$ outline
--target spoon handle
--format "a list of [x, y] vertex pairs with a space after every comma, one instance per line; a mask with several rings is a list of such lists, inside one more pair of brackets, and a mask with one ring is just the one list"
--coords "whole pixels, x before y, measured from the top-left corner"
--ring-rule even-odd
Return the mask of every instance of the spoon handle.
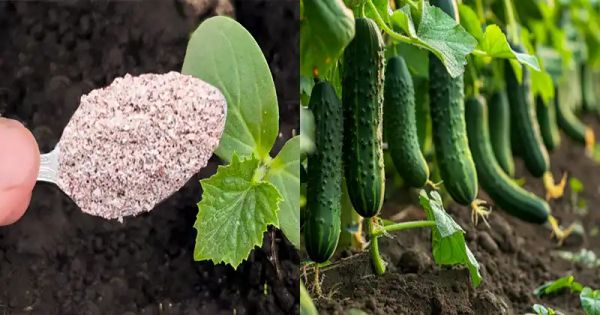
[[58, 178], [58, 159], [59, 147], [57, 146], [54, 150], [49, 153], [41, 155], [40, 162], [40, 167], [37, 179], [37, 181], [41, 181], [50, 183], [57, 184]]

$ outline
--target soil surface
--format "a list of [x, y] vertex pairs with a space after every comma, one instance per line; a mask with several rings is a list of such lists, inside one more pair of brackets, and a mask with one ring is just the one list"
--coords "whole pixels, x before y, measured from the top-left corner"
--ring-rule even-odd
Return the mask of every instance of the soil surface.
[[[178, 192], [149, 214], [125, 220], [124, 224], [83, 214], [57, 187], [40, 183], [35, 189], [30, 207], [24, 218], [14, 225], [0, 228], [0, 314], [295, 314], [299, 310], [298, 254], [277, 230], [268, 233], [262, 248], [255, 251], [237, 270], [208, 262], [194, 262], [192, 256], [196, 232], [193, 227], [201, 194], [199, 179], [214, 174], [219, 161], [214, 157], [207, 167]], [[68, 1], [50, 2], [0, 1], [0, 115], [20, 120], [33, 131], [42, 152], [49, 152], [60, 138], [61, 132], [76, 109], [81, 95], [95, 88], [105, 86], [118, 76], [151, 72], [162, 73], [181, 68], [189, 35], [203, 18], [217, 14], [232, 14], [234, 6], [237, 19], [252, 33], [265, 53], [275, 79], [280, 103], [281, 131], [277, 144], [278, 149], [298, 126], [298, 57], [299, 7], [296, 1], [239, 1], [232, 4], [224, 0], [195, 1], [203, 4], [193, 9], [177, 1]], [[280, 261], [280, 278], [270, 260], [275, 252]]]
[[[489, 217], [490, 229], [481, 223], [475, 228], [471, 222], [469, 209], [455, 205], [450, 205], [448, 211], [465, 230], [468, 245], [481, 265], [482, 283], [477, 289], [471, 287], [467, 270], [460, 267], [439, 267], [434, 264], [431, 256], [430, 231], [426, 229], [394, 233], [392, 238], [381, 238], [382, 253], [388, 262], [388, 271], [379, 278], [372, 272], [369, 255], [362, 253], [343, 258], [340, 262], [324, 268], [321, 274], [323, 297], [317, 300], [317, 307], [325, 314], [342, 314], [349, 309], [356, 308], [371, 314], [523, 314], [531, 311], [532, 304], [540, 303], [569, 314], [583, 314], [578, 295], [565, 292], [550, 297], [538, 298], [531, 291], [545, 282], [570, 274], [579, 282], [596, 289], [600, 288], [600, 271], [567, 261], [553, 254], [558, 250], [566, 250], [576, 252], [584, 248], [600, 254], [600, 238], [598, 231], [600, 218], [600, 165], [584, 155], [584, 147], [575, 143], [562, 134], [560, 147], [551, 154], [552, 173], [557, 177], [564, 172], [581, 180], [585, 186], [581, 197], [587, 201], [589, 212], [583, 216], [572, 211], [571, 190], [567, 187], [565, 197], [551, 202], [553, 214], [566, 226], [572, 222], [582, 222], [585, 234], [568, 239], [561, 248], [556, 241], [550, 239], [550, 229], [546, 226], [526, 223], [508, 215], [497, 207]], [[401, 215], [405, 220], [424, 219], [423, 210], [389, 198], [384, 207], [384, 216]], [[541, 180], [534, 178], [527, 173], [522, 162], [517, 159], [517, 176], [526, 178], [525, 187], [540, 196], [544, 193]], [[600, 123], [592, 117], [586, 117], [586, 121], [592, 125], [596, 133], [600, 135]], [[483, 192], [479, 198], [490, 200]]]

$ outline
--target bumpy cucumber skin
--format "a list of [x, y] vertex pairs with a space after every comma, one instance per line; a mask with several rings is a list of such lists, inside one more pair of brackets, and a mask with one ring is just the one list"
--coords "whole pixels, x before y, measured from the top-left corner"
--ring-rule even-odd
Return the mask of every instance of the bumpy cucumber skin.
[[341, 207], [342, 159], [343, 111], [342, 106], [331, 85], [323, 81], [316, 84], [313, 89], [309, 105], [313, 112], [315, 121], [315, 139], [316, 151], [308, 156], [307, 187], [307, 202], [305, 223], [304, 227], [305, 245], [309, 258], [318, 263], [327, 261], [333, 254], [336, 248], [339, 238], [341, 226]]
[[510, 117], [510, 110], [505, 90], [501, 90], [493, 93], [489, 102], [489, 128], [491, 144], [496, 158], [502, 168], [510, 177], [514, 176], [515, 169], [511, 146]]
[[[429, 54], [429, 74], [430, 84], [429, 89], [431, 118], [436, 160], [439, 167], [444, 186], [455, 202], [464, 205], [470, 205], [476, 197], [478, 191], [476, 170], [468, 144], [464, 115], [464, 83], [463, 76], [452, 78], [441, 61], [436, 56]], [[451, 16], [456, 17], [457, 13], [454, 1], [448, 0], [439, 0], [430, 3], [439, 7]]]
[[468, 144], [464, 115], [463, 77], [451, 78], [444, 66], [437, 57], [430, 55], [429, 59], [430, 97], [430, 108], [432, 123], [433, 137], [436, 159], [445, 188], [456, 202], [463, 205], [469, 205], [476, 197], [478, 189], [476, 171]]
[[429, 156], [433, 153], [432, 140], [432, 131], [429, 102], [429, 94], [421, 91], [428, 91], [429, 82], [427, 77], [414, 77], [413, 82], [415, 93], [415, 115], [416, 119], [417, 133], [419, 140], [419, 146], [424, 156]]
[[347, 186], [351, 201], [356, 211], [363, 217], [372, 217], [378, 213], [383, 203], [385, 179], [382, 146], [382, 122], [383, 100], [384, 66], [384, 43], [377, 25], [372, 20], [364, 18], [357, 18], [355, 26], [355, 37], [345, 49], [342, 82], [342, 95], [344, 111], [344, 167]]
[[545, 104], [541, 97], [538, 96], [536, 99], [537, 117], [542, 137], [547, 150], [552, 151], [560, 144], [560, 134], [557, 123], [556, 115], [555, 100], [551, 100], [549, 104]]
[[513, 134], [511, 139], [517, 141], [516, 146], [520, 147], [519, 154], [523, 158], [526, 167], [531, 174], [536, 177], [541, 177], [549, 168], [549, 157], [546, 149], [543, 143], [531, 92], [531, 81], [529, 71], [526, 67], [522, 66], [523, 76], [522, 85], [518, 82], [512, 67], [507, 60], [505, 63], [505, 79], [506, 83], [511, 115], [511, 127]]
[[401, 176], [411, 187], [420, 188], [426, 185], [429, 176], [429, 170], [427, 162], [421, 151], [417, 131], [415, 112], [415, 93], [411, 76], [403, 58], [399, 56], [394, 56], [388, 60], [385, 73], [384, 96], [384, 106], [383, 127], [390, 154], [394, 165]]
[[549, 205], [542, 199], [520, 187], [502, 170], [494, 155], [489, 136], [488, 118], [487, 107], [484, 100], [480, 98], [471, 98], [466, 101], [466, 117], [469, 145], [474, 158], [479, 180], [483, 188], [497, 205], [513, 216], [532, 223], [542, 223], [546, 222], [550, 211]]
[[559, 98], [560, 93], [563, 93], [562, 89], [555, 89], [555, 96], [559, 101], [556, 102], [556, 113], [558, 125], [565, 133], [569, 137], [574, 140], [580, 143], [585, 144], [585, 139], [586, 125], [575, 115], [574, 111], [574, 107], [563, 99]]

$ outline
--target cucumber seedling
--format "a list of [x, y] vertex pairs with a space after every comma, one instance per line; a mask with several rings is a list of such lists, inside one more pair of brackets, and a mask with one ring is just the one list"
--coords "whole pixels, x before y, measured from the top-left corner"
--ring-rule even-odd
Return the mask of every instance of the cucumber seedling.
[[189, 41], [181, 73], [192, 75], [218, 88], [227, 100], [227, 117], [224, 132], [215, 154], [224, 162], [212, 177], [202, 180], [203, 196], [198, 205], [199, 209], [195, 225], [197, 232], [194, 254], [195, 260], [212, 260], [215, 264], [224, 263], [237, 268], [249, 255], [252, 249], [263, 244], [263, 237], [269, 226], [280, 228], [288, 240], [296, 247], [300, 248], [300, 214], [298, 205], [300, 201], [300, 140], [298, 136], [290, 138], [274, 158], [270, 154], [279, 132], [279, 112], [275, 88], [269, 68], [261, 49], [248, 31], [233, 19], [219, 16], [207, 19], [193, 32]]

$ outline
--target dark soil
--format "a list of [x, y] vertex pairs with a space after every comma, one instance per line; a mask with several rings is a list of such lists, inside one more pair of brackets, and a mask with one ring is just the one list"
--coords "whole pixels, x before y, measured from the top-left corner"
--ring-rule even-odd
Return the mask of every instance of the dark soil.
[[[583, 237], [572, 237], [560, 248], [555, 241], [550, 239], [550, 230], [546, 226], [530, 224], [511, 217], [500, 209], [495, 209], [489, 219], [491, 229], [481, 223], [475, 228], [470, 221], [470, 210], [451, 204], [448, 211], [465, 230], [469, 246], [481, 265], [482, 285], [477, 288], [471, 288], [468, 272], [462, 267], [438, 267], [432, 262], [429, 230], [414, 230], [395, 233], [393, 238], [382, 239], [382, 251], [388, 262], [388, 272], [379, 278], [373, 274], [368, 255], [363, 253], [351, 256], [323, 269], [323, 298], [318, 299], [318, 307], [326, 314], [342, 314], [346, 309], [357, 308], [372, 314], [523, 314], [530, 311], [533, 303], [540, 303], [554, 308], [568, 314], [583, 314], [577, 294], [564, 293], [539, 299], [531, 292], [538, 286], [546, 282], [568, 274], [573, 274], [576, 280], [596, 289], [600, 288], [600, 272], [562, 259], [551, 254], [556, 250], [566, 250], [578, 252], [583, 247], [600, 254], [600, 237], [597, 230], [600, 223], [600, 165], [585, 156], [583, 147], [571, 141], [563, 133], [561, 146], [551, 155], [552, 169], [556, 177], [566, 171], [583, 182], [585, 189], [583, 196], [587, 202], [590, 212], [586, 215], [578, 215], [571, 211], [569, 188], [565, 197], [551, 203], [554, 215], [565, 225], [575, 221], [581, 222], [585, 230]], [[406, 219], [425, 218], [421, 209], [404, 206], [393, 200], [388, 200], [385, 207], [388, 216], [402, 208]], [[543, 197], [543, 186], [540, 179], [536, 179], [527, 174], [522, 163], [518, 161], [518, 177], [526, 177], [525, 187]], [[590, 116], [586, 121], [592, 124], [598, 135], [600, 131], [600, 124]]]
[[[237, 270], [208, 262], [194, 262], [192, 256], [195, 238], [194, 223], [201, 191], [198, 180], [215, 172], [218, 162], [215, 157], [208, 166], [175, 195], [149, 214], [127, 219], [124, 224], [83, 214], [73, 203], [54, 186], [41, 184], [36, 187], [30, 207], [23, 219], [11, 226], [0, 228], [0, 314], [283, 314], [298, 313], [298, 256], [292, 246], [276, 230], [269, 233], [262, 248], [255, 251]], [[20, 120], [34, 132], [43, 153], [53, 148], [83, 94], [95, 88], [105, 86], [118, 76], [150, 72], [159, 73], [180, 69], [189, 35], [204, 17], [232, 11], [226, 1], [204, 1], [208, 5], [196, 13], [177, 1], [67, 1], [54, 2], [0, 1], [0, 115]], [[280, 137], [277, 142], [279, 148], [298, 126], [298, 55], [299, 7], [295, 1], [240, 1], [234, 4], [237, 18], [256, 38], [266, 55], [277, 85], [282, 119]], [[281, 281], [270, 260], [274, 253], [280, 258]], [[277, 251], [270, 246], [273, 238]]]

